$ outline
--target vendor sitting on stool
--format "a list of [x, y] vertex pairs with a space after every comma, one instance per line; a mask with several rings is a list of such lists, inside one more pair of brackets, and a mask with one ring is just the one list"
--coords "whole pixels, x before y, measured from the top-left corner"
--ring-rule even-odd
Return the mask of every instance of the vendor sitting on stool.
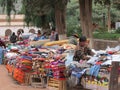
[[87, 38], [85, 36], [81, 36], [79, 39], [79, 43], [78, 43], [75, 51], [74, 58], [73, 57], [74, 61], [80, 61], [81, 59], [84, 60], [90, 59], [86, 56], [88, 55], [93, 56], [94, 54], [88, 46]]

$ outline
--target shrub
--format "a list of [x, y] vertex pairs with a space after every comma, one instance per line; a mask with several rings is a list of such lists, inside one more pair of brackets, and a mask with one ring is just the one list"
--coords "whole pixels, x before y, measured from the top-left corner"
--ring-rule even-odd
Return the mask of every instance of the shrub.
[[83, 30], [79, 27], [75, 27], [71, 25], [71, 27], [70, 25], [67, 31], [67, 35], [68, 37], [74, 34], [78, 34], [78, 36], [80, 36], [82, 31]]
[[99, 39], [114, 40], [118, 40], [118, 39], [120, 36], [120, 34], [114, 33], [94, 33], [93, 36], [94, 38]]
[[116, 33], [120, 33], [120, 26], [117, 30], [116, 28]]

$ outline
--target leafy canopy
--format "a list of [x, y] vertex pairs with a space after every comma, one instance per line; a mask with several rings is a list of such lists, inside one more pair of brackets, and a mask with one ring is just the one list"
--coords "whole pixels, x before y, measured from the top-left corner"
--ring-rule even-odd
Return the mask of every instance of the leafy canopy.
[[[57, 3], [57, 8], [62, 10], [66, 5], [68, 1], [69, 0], [22, 0], [22, 12], [25, 16], [25, 19], [24, 19], [28, 26], [31, 25], [37, 26], [38, 27], [42, 27], [49, 23], [50, 21], [51, 23], [53, 19], [53, 21], [55, 20], [52, 18], [56, 18], [54, 16], [55, 6]], [[3, 8], [3, 11], [6, 11], [7, 16], [8, 14], [9, 20], [10, 18], [11, 13], [13, 10], [16, 14], [16, 10], [15, 5], [16, 4], [18, 0], [0, 0], [0, 4]]]

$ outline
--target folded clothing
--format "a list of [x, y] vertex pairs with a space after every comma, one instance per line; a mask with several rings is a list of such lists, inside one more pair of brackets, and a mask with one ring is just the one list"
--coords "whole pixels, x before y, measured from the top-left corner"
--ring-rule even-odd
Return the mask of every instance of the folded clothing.
[[32, 60], [32, 57], [31, 56], [27, 56], [23, 55], [22, 57], [21, 55], [21, 58], [29, 60]]

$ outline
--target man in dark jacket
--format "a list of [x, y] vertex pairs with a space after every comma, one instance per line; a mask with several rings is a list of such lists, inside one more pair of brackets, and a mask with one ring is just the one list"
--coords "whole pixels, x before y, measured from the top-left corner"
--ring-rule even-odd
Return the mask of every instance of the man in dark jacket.
[[12, 43], [16, 43], [17, 41], [17, 35], [16, 37], [15, 33], [14, 31], [10, 38], [10, 42]]

